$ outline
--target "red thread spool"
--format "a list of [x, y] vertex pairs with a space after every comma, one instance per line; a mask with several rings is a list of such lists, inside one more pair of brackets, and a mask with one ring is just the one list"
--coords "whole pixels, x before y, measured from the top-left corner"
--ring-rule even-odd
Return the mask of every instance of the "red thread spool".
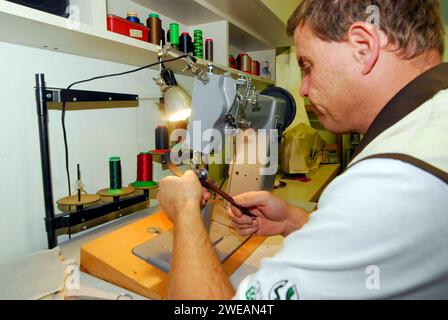
[[237, 60], [232, 56], [234, 55], [230, 55], [229, 58], [229, 66], [230, 68], [234, 68], [236, 69], [238, 68], [237, 64]]
[[252, 74], [258, 76], [260, 76], [260, 65], [259, 61], [253, 60], [252, 63]]
[[142, 182], [148, 182], [153, 181], [153, 158], [151, 154], [147, 153], [141, 153], [138, 155], [137, 162], [137, 181]]
[[240, 70], [247, 73], [252, 74], [252, 60], [250, 56], [246, 53], [240, 53], [237, 58], [237, 62], [239, 70]]

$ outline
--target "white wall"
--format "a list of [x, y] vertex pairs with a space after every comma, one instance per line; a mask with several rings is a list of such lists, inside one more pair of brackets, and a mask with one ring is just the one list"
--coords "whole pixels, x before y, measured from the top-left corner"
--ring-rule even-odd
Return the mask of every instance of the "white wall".
[[448, 26], [446, 26], [445, 29], [445, 48], [444, 61], [447, 62], [448, 62]]
[[[47, 244], [43, 218], [45, 214], [44, 209], [36, 108], [34, 94], [34, 73], [45, 73], [48, 86], [65, 87], [73, 82], [94, 76], [130, 70], [134, 67], [98, 60], [14, 45], [0, 42], [0, 77], [2, 81], [0, 88], [0, 169], [2, 181], [0, 188], [1, 199], [0, 204], [0, 263], [27, 253], [46, 248]], [[73, 183], [76, 176], [76, 164], [81, 163], [84, 182], [88, 191], [93, 193], [109, 185], [108, 170], [108, 157], [114, 155], [121, 156], [123, 172], [123, 183], [134, 182], [136, 177], [136, 157], [139, 152], [154, 148], [154, 128], [163, 121], [163, 114], [156, 103], [159, 91], [152, 79], [158, 73], [149, 70], [116, 78], [105, 79], [74, 87], [80, 89], [138, 94], [141, 98], [139, 108], [90, 110], [67, 112], [66, 120], [70, 152], [70, 166]], [[60, 111], [50, 111], [50, 136], [54, 199], [59, 199], [67, 193]], [[177, 76], [179, 82], [191, 91], [193, 79]], [[164, 174], [160, 169], [160, 165], [155, 164], [155, 179], [160, 179]]]

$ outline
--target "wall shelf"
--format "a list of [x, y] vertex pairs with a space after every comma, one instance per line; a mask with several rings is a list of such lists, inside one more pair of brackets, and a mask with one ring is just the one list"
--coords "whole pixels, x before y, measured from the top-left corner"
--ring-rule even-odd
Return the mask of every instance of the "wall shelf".
[[230, 45], [236, 47], [241, 48], [246, 51], [253, 51], [264, 50], [291, 45], [293, 41], [286, 36], [286, 24], [273, 13], [259, 0], [181, 0], [132, 0], [132, 1], [173, 19], [187, 26], [203, 24], [224, 20], [229, 21], [229, 27]]
[[[205, 37], [215, 38], [215, 62], [229, 67], [227, 56], [232, 53], [235, 57], [242, 52], [246, 52], [261, 63], [269, 62], [271, 67], [271, 73], [275, 79], [275, 48], [293, 45], [291, 40], [286, 33], [286, 24], [278, 17], [260, 0], [158, 0], [130, 0], [149, 10], [154, 11], [164, 16], [178, 21], [184, 29], [192, 33], [195, 28], [203, 29], [209, 34]], [[228, 28], [214, 25], [222, 21], [226, 22]], [[267, 80], [271, 84], [267, 78], [262, 76], [258, 80]], [[191, 12], [191, 8], [195, 8], [198, 12]], [[185, 14], [180, 14], [179, 10], [185, 10]], [[108, 0], [111, 4], [116, 0]], [[166, 30], [169, 25], [165, 25]], [[217, 52], [220, 57], [216, 57]]]
[[[96, 10], [84, 21], [82, 20], [75, 25], [70, 20], [3, 0], [0, 0], [0, 41], [49, 50], [136, 66], [143, 66], [157, 61], [158, 46], [105, 30], [106, 10], [106, 2], [101, 6], [97, 6], [101, 1], [92, 1], [78, 0], [78, 4], [86, 6], [81, 10]], [[183, 72], [184, 65], [180, 60], [169, 64], [175, 73], [190, 76], [189, 72]], [[266, 78], [249, 75], [254, 79], [254, 84], [261, 87], [273, 84], [274, 82]], [[216, 65], [229, 72], [234, 76], [242, 72], [229, 68], [223, 64]], [[165, 2], [173, 4], [175, 0], [157, 0], [152, 2], [160, 4]], [[203, 69], [207, 69], [207, 64], [204, 60], [199, 62]], [[213, 19], [211, 15], [207, 20]]]

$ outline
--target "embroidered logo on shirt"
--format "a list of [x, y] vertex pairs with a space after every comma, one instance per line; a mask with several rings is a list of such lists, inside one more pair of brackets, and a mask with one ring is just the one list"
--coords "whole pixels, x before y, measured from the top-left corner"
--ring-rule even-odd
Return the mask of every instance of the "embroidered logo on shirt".
[[269, 299], [272, 300], [299, 300], [299, 295], [295, 284], [291, 283], [287, 280], [283, 280], [278, 282], [274, 285], [270, 291], [269, 295]]
[[247, 300], [262, 300], [263, 298], [261, 289], [261, 285], [259, 281], [257, 281], [254, 286], [252, 286], [247, 290], [245, 295]]

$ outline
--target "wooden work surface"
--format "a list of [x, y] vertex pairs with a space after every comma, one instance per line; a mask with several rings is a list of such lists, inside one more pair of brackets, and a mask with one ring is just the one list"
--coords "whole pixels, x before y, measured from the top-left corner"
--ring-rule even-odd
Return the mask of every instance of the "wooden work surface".
[[291, 203], [294, 204], [295, 201], [317, 202], [322, 192], [326, 187], [340, 172], [341, 168], [341, 164], [335, 164], [333, 165], [323, 165], [317, 170], [315, 170], [307, 174], [311, 181], [305, 182], [283, 179], [282, 176], [278, 176], [279, 180], [286, 182], [287, 187], [275, 190], [274, 194]]
[[[152, 266], [132, 253], [133, 248], [157, 236], [154, 230], [168, 230], [172, 228], [172, 224], [163, 212], [159, 212], [94, 240], [82, 246], [80, 255], [81, 261], [81, 270], [102, 279], [151, 299], [166, 299], [168, 295], [168, 274]], [[248, 239], [239, 236], [234, 230], [229, 228], [226, 235], [232, 238], [231, 242], [240, 241], [244, 244], [222, 264], [228, 277], [243, 264], [246, 259], [250, 256], [265, 239], [264, 237], [252, 237]], [[212, 222], [210, 234], [214, 233], [214, 228], [222, 230], [223, 226], [223, 215], [220, 211], [215, 219], [218, 223]]]
[[[132, 249], [142, 243], [156, 236], [147, 230], [154, 227], [163, 230], [172, 229], [172, 224], [163, 213], [159, 212], [150, 215], [118, 228], [114, 228], [109, 232], [104, 232], [97, 238], [93, 235], [86, 235], [90, 242], [82, 241], [80, 256], [81, 267], [82, 271], [126, 289], [152, 299], [163, 299], [167, 297], [168, 283], [168, 275], [145, 262], [132, 254]], [[252, 237], [247, 241], [222, 264], [227, 275], [231, 275], [235, 284], [239, 283], [244, 277], [258, 269], [261, 258], [273, 255], [281, 246], [282, 240], [277, 237], [270, 237], [267, 242], [265, 237]], [[302, 206], [312, 201], [316, 201], [322, 191], [340, 171], [340, 165], [325, 165], [318, 170], [307, 175], [312, 179], [308, 183], [280, 179], [288, 183], [286, 188], [275, 190], [275, 194], [287, 201], [298, 206]], [[65, 251], [76, 252], [76, 241], [67, 243]], [[222, 223], [222, 215], [217, 220]]]

